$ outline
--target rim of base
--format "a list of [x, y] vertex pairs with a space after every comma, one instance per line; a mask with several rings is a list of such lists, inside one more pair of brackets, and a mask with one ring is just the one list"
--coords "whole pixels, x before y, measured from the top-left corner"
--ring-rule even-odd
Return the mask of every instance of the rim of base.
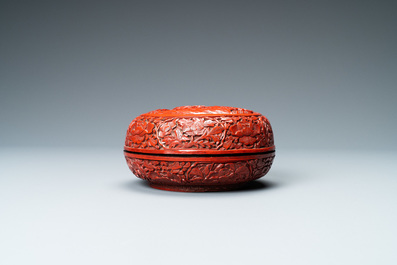
[[243, 183], [232, 184], [220, 185], [175, 185], [161, 184], [150, 182], [149, 183], [150, 187], [157, 189], [162, 190], [177, 192], [211, 192], [226, 191], [235, 190], [240, 188], [246, 184], [245, 182]]

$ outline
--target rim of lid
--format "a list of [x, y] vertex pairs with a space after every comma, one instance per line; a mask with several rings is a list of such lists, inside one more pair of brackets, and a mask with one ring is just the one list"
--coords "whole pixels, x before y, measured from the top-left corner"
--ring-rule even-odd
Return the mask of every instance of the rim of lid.
[[192, 106], [184, 106], [176, 107], [172, 109], [158, 109], [141, 115], [147, 116], [151, 116], [166, 117], [170, 116], [174, 117], [187, 116], [259, 116], [263, 114], [246, 109], [234, 107], [222, 106], [213, 106], [196, 105]]

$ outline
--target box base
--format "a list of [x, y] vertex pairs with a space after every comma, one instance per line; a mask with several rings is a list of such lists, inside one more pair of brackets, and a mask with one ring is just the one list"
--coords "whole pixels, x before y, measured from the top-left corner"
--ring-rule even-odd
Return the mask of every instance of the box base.
[[239, 189], [243, 187], [246, 183], [231, 184], [223, 185], [171, 185], [149, 182], [149, 184], [152, 188], [169, 191], [182, 192], [210, 192], [227, 191]]

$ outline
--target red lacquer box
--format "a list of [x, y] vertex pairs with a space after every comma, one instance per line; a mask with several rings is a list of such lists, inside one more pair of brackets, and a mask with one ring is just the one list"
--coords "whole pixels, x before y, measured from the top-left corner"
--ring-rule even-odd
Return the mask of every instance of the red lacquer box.
[[170, 110], [166, 109], [160, 109], [143, 114], [134, 119], [129, 126], [125, 142], [124, 153], [128, 165], [132, 172], [138, 177], [148, 181], [151, 187], [165, 190], [194, 192], [231, 190], [239, 187], [243, 184], [264, 176], [269, 170], [275, 156], [275, 148], [272, 128], [267, 118], [260, 114], [246, 109], [232, 107], [206, 106], [182, 106]]

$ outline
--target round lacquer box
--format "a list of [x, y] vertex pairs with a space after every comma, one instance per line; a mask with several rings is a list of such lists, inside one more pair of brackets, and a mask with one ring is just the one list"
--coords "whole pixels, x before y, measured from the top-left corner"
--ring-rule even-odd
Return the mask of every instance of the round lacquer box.
[[237, 188], [246, 183], [264, 176], [269, 170], [275, 156], [275, 150], [272, 127], [266, 117], [253, 111], [235, 107], [203, 106], [182, 106], [170, 110], [166, 109], [160, 109], [143, 114], [134, 119], [129, 126], [125, 142], [124, 153], [128, 166], [137, 177], [148, 181], [151, 187], [164, 190], [192, 192], [229, 190]]

